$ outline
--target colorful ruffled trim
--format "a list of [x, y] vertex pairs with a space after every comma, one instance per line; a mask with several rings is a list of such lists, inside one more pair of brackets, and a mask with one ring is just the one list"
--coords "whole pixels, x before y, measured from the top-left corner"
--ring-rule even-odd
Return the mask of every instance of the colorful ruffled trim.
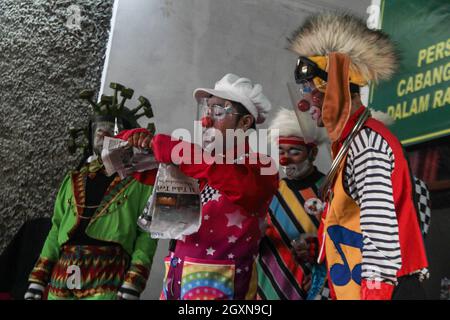
[[45, 287], [46, 287], [50, 279], [50, 278], [55, 262], [43, 257], [39, 257], [33, 269], [30, 274], [29, 278], [29, 282], [37, 283]]
[[141, 293], [145, 288], [149, 274], [149, 268], [148, 268], [141, 264], [137, 263], [132, 263], [125, 276], [124, 283], [125, 284], [130, 286], [136, 289], [137, 292]]

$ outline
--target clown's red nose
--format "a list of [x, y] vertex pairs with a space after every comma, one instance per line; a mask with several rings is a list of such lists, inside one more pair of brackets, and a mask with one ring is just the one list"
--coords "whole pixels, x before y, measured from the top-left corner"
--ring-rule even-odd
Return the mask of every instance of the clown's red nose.
[[309, 110], [310, 108], [310, 104], [307, 100], [301, 99], [303, 100], [299, 101], [297, 106], [300, 111], [305, 112]]
[[285, 166], [289, 164], [289, 159], [285, 157], [281, 157], [283, 158], [280, 158], [280, 165]]
[[201, 119], [202, 125], [203, 127], [208, 128], [212, 127], [213, 125], [213, 120], [209, 117], [206, 116]]

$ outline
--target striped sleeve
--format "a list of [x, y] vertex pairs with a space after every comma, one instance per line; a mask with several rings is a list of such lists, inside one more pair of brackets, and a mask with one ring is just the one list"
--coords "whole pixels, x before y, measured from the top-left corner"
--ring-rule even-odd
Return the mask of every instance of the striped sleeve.
[[360, 208], [360, 224], [363, 237], [362, 260], [362, 278], [364, 279], [387, 282], [395, 284], [397, 271], [401, 268], [401, 257], [398, 228], [398, 223], [394, 203], [391, 175], [394, 168], [394, 156], [392, 150], [382, 136], [368, 128], [359, 133], [350, 146], [345, 171], [346, 181], [345, 186], [349, 194], [353, 198]]

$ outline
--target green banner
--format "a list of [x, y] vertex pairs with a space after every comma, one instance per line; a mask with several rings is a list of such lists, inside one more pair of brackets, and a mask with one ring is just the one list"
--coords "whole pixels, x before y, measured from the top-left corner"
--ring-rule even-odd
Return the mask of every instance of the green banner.
[[404, 145], [411, 145], [440, 137], [446, 135], [450, 135], [450, 10], [450, 0], [382, 0], [380, 17], [382, 30], [387, 33], [396, 44], [400, 54], [401, 61], [399, 70], [391, 80], [370, 88], [369, 104], [372, 108], [386, 112], [396, 120], [390, 128]]

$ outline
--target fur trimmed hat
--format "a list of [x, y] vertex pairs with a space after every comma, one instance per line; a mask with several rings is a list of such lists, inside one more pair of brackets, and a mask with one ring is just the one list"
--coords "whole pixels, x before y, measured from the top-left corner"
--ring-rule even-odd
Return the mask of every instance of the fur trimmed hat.
[[[322, 107], [322, 120], [332, 144], [339, 140], [351, 114], [352, 100], [350, 89], [350, 82], [363, 86], [370, 81], [376, 82], [390, 78], [396, 70], [398, 63], [398, 57], [393, 44], [387, 35], [380, 31], [369, 29], [362, 20], [347, 13], [327, 12], [311, 16], [295, 33], [290, 40], [290, 49], [301, 57], [305, 57], [316, 63], [317, 66], [327, 72], [325, 96]], [[317, 77], [312, 80], [316, 83]]]
[[374, 81], [385, 80], [390, 78], [397, 68], [398, 62], [398, 56], [396, 51], [392, 42], [386, 34], [378, 30], [372, 30], [367, 27], [363, 20], [349, 14], [343, 13], [333, 13], [329, 12], [311, 16], [302, 26], [295, 31], [289, 40], [291, 50], [299, 55], [304, 57], [325, 56], [332, 52], [341, 53], [347, 55], [350, 59], [350, 71], [358, 73], [363, 78], [367, 81]]

